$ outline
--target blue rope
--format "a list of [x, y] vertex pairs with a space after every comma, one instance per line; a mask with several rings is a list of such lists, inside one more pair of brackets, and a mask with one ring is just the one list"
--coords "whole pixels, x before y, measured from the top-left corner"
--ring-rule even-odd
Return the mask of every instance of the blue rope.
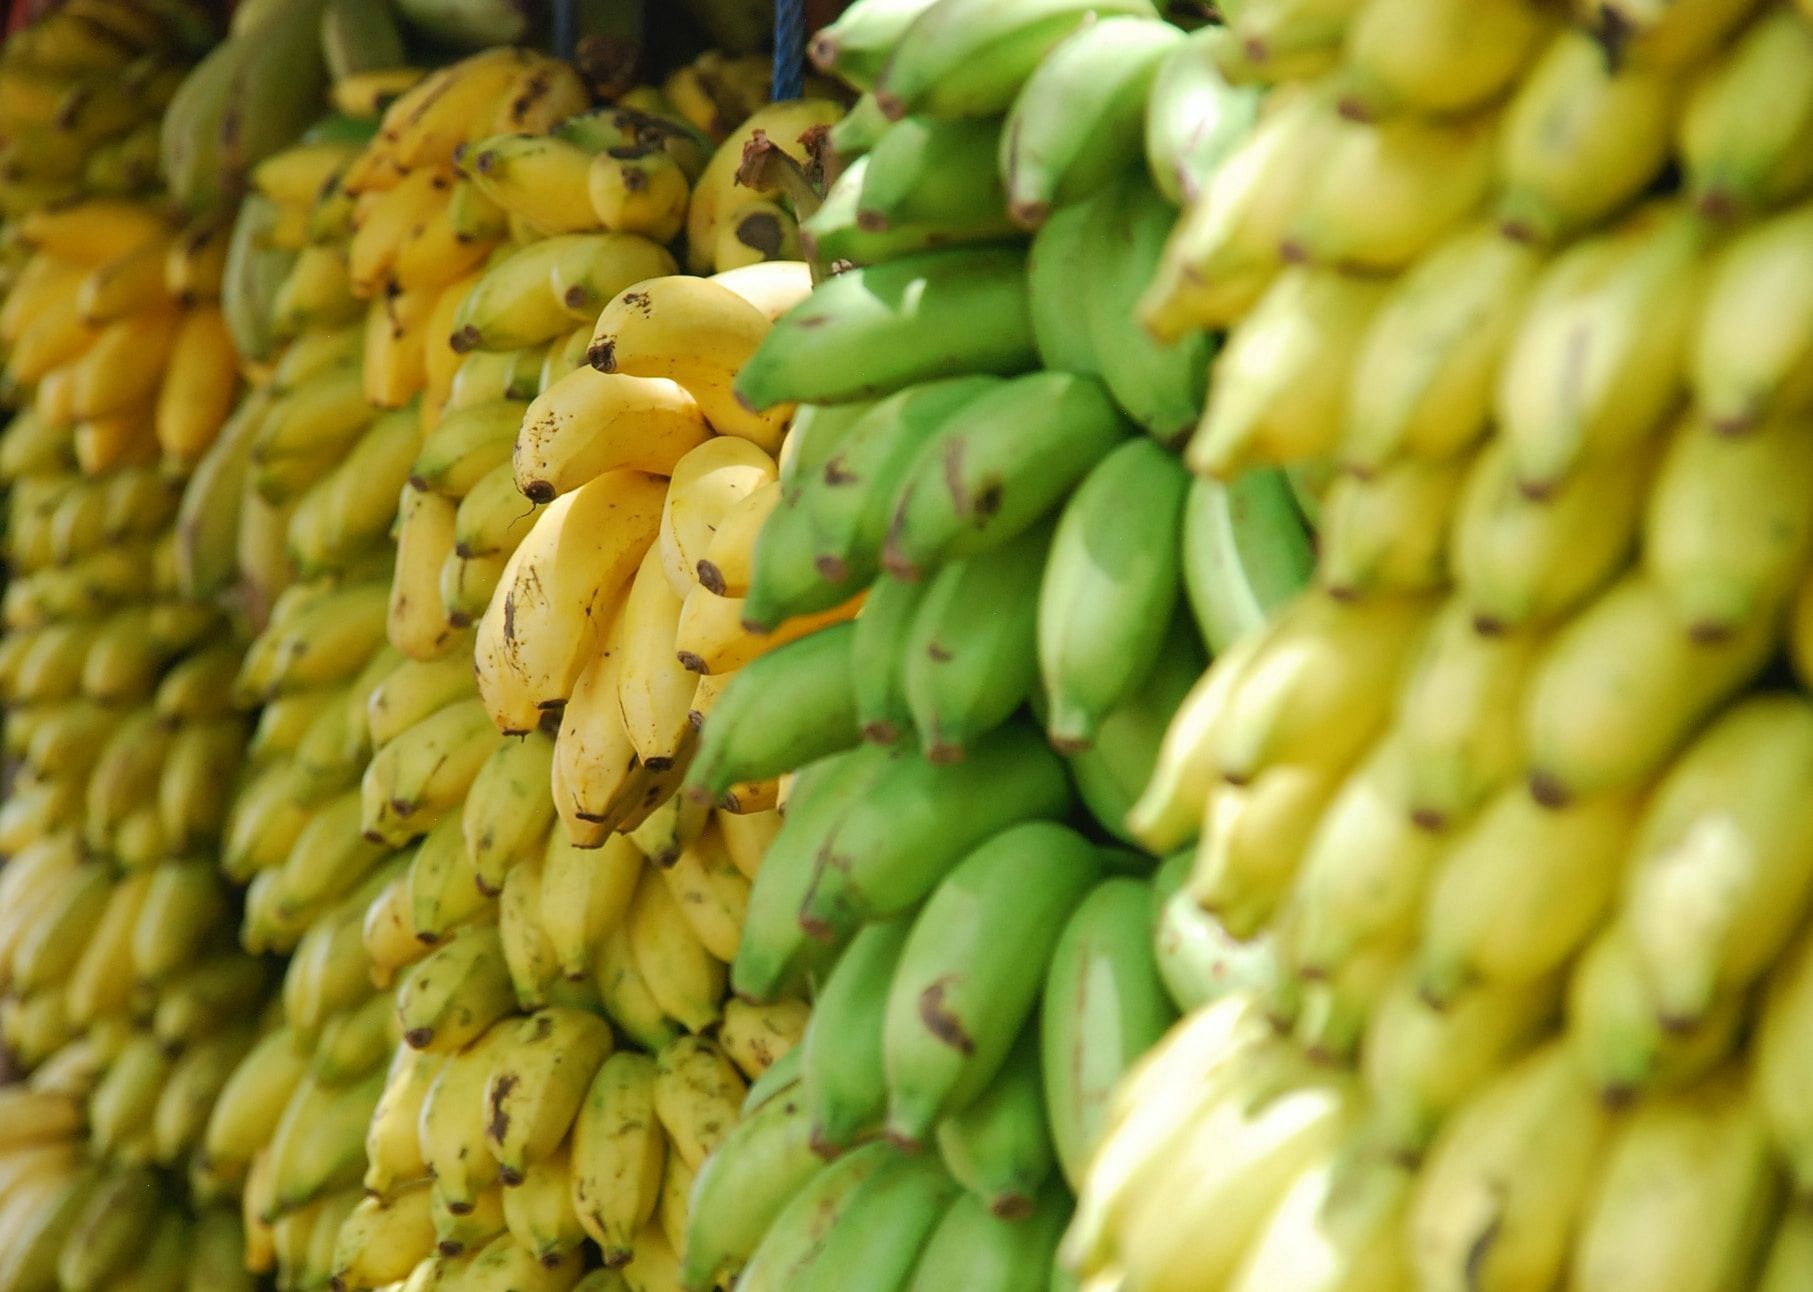
[[775, 34], [771, 96], [777, 102], [801, 97], [803, 86], [803, 54], [805, 42], [804, 0], [776, 0]]
[[553, 51], [557, 57], [570, 61], [574, 59], [576, 52], [576, 40], [574, 0], [552, 0], [552, 35]]

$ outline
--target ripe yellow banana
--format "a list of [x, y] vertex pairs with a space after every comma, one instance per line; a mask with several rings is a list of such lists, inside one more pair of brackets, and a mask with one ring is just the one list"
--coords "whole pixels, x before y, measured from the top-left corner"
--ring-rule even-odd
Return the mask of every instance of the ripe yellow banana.
[[563, 706], [593, 652], [612, 603], [658, 531], [663, 482], [642, 473], [623, 471], [600, 476], [549, 504], [506, 565], [499, 588], [478, 627], [475, 658], [481, 696], [498, 729], [507, 733], [532, 731], [548, 710]]
[[765, 315], [731, 290], [706, 278], [672, 275], [643, 281], [615, 296], [599, 315], [588, 353], [592, 365], [602, 372], [671, 379], [685, 388], [717, 431], [750, 440], [770, 454], [777, 449], [793, 407], [780, 404], [758, 415], [740, 405], [732, 388], [737, 373], [773, 325]]
[[668, 476], [685, 454], [706, 442], [711, 430], [693, 397], [681, 386], [665, 378], [643, 378], [601, 373], [587, 365], [572, 370], [544, 389], [524, 413], [512, 460], [517, 486], [525, 496], [538, 503], [549, 502], [608, 471], [629, 468]]

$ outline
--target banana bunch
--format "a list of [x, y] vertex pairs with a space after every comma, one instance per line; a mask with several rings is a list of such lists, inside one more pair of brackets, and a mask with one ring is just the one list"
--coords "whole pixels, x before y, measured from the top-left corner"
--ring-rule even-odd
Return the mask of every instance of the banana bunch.
[[0, 148], [0, 214], [14, 220], [31, 211], [86, 195], [124, 198], [145, 194], [158, 186], [158, 118], [176, 94], [191, 62], [213, 39], [212, 20], [203, 6], [181, 2], [145, 6], [122, 0], [83, 0], [61, 7], [9, 37], [0, 56]]
[[[1801, 7], [1717, 1], [1669, 6], [1260, 1], [1225, 7], [1226, 25], [1160, 34], [1148, 12], [1098, 18], [1087, 37], [1052, 43], [1051, 4], [1024, 82], [1009, 96], [968, 69], [1009, 67], [1005, 6], [991, 28], [943, 0], [893, 26], [892, 6], [826, 31], [822, 56], [867, 77], [882, 119], [858, 164], [881, 165], [891, 133], [923, 112], [949, 135], [1001, 111], [1000, 194], [1033, 240], [1029, 330], [1045, 367], [1090, 373], [1197, 477], [1165, 489], [1136, 467], [1149, 443], [1110, 444], [1058, 512], [1036, 602], [1037, 713], [1055, 747], [1104, 742], [1103, 708], [1178, 611], [1153, 593], [1176, 582], [1216, 660], [1205, 672], [1180, 659], [1143, 779], [1128, 778], [1110, 829], [1161, 855], [1158, 971], [1191, 1013], [1122, 1083], [1080, 1185], [1059, 1261], [1087, 1286], [1265, 1288], [1786, 1287], [1807, 1276], [1805, 1226], [1778, 1217], [1777, 1200], [1808, 1188], [1800, 1063], [1811, 820], [1785, 783], [1813, 752], [1807, 673], [1813, 513], [1804, 494], [1811, 328], [1791, 285], [1805, 278], [1813, 24]], [[1160, 369], [1148, 369], [1141, 406], [1088, 326], [1040, 301], [1038, 260], [1101, 203], [1119, 201], [1126, 238], [1143, 242], [1128, 187], [1181, 203], [1175, 226], [1144, 243], [1146, 287], [1122, 299], [1151, 349], [1220, 343], [1192, 359], [1200, 416], [1159, 421]], [[864, 388], [802, 355], [830, 353], [839, 279], [801, 309], [817, 336], [752, 357], [740, 387], [750, 401], [898, 399], [904, 365]], [[915, 527], [934, 510], [898, 493], [879, 554], [888, 575], [955, 578], [919, 555], [973, 554], [1000, 519], [1031, 511], [1022, 468], [989, 476], [990, 503], [922, 548]], [[1280, 576], [1311, 572], [1307, 545], [1249, 543], [1233, 528], [1242, 495], [1315, 518], [1312, 589]], [[929, 738], [910, 653], [893, 702], [857, 719]], [[1796, 104], [1780, 134], [1749, 125], [1761, 68]], [[1183, 544], [1135, 538], [1160, 499], [1176, 497]], [[1124, 500], [1112, 525], [1086, 522], [1096, 488]], [[960, 47], [953, 74], [916, 79], [918, 60]], [[1092, 79], [1098, 111], [1051, 121]], [[1144, 148], [1149, 176], [1107, 165]], [[946, 456], [955, 489], [976, 453]]]

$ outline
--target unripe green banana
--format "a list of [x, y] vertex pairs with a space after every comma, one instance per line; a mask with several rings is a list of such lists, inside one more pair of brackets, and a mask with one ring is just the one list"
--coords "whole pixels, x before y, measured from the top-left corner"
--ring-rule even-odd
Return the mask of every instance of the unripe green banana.
[[1005, 1219], [1025, 1219], [1032, 1210], [1041, 1185], [1052, 1175], [1056, 1162], [1039, 1055], [1040, 1043], [1037, 1026], [1029, 1024], [1021, 1033], [997, 1074], [972, 1102], [944, 1118], [936, 1129], [938, 1154], [960, 1185], [987, 1205], [990, 1213]]
[[[970, 853], [940, 883], [915, 921], [889, 991], [884, 1032], [884, 1062], [889, 1088], [888, 1134], [896, 1143], [923, 1143], [940, 1117], [975, 1098], [1000, 1069], [1021, 1026], [1031, 1014], [1064, 915], [1073, 908], [1099, 873], [1100, 857], [1082, 836], [1047, 821], [1009, 827]], [[1025, 882], [1032, 873], [1040, 877], [1036, 887]]]
[[1128, 425], [1097, 379], [1073, 374], [1041, 373], [1003, 384], [980, 395], [944, 423], [936, 437], [916, 456], [897, 496], [882, 560], [897, 577], [921, 578], [941, 561], [986, 550], [1026, 530], [1054, 506], [1125, 436]]
[[887, 1090], [882, 1060], [882, 1034], [887, 994], [912, 924], [913, 911], [867, 924], [854, 938], [835, 964], [816, 1000], [812, 1019], [803, 1042], [800, 1099], [810, 1120], [809, 1145], [820, 1157], [830, 1158], [879, 1131], [885, 1119]]
[[886, 1165], [899, 1159], [898, 1150], [882, 1142], [859, 1149], [821, 1168], [792, 1195], [765, 1230], [743, 1268], [737, 1286], [747, 1292], [777, 1292], [798, 1287], [797, 1281], [821, 1249], [828, 1229], [833, 1227], [854, 1193]]
[[1041, 1003], [1041, 1024], [1038, 1034], [1045, 1096], [1057, 1159], [1073, 1188], [1080, 1188], [1086, 1166], [1109, 1123], [1109, 1112], [1115, 1089], [1138, 1058], [1155, 1045], [1176, 1017], [1153, 956], [1150, 886], [1127, 876], [1105, 880], [1086, 896], [1071, 915], [1053, 951]]
[[1003, 137], [1000, 119], [956, 120], [911, 115], [890, 125], [871, 147], [863, 163], [855, 220], [859, 229], [875, 233], [928, 225], [961, 235], [1005, 232], [1003, 217], [1007, 203], [996, 158]]
[[[1055, 745], [1069, 753], [1089, 745], [1101, 720], [1144, 679], [1157, 657], [1181, 591], [1179, 534], [1189, 479], [1174, 457], [1148, 440], [1134, 440], [1108, 454], [1075, 491], [1060, 518], [1038, 597], [1039, 661], [1050, 710], [1048, 732]], [[1139, 498], [1143, 503], [1130, 514], [1125, 500]]]
[[742, 668], [717, 699], [701, 731], [698, 751], [686, 776], [685, 793], [714, 802], [736, 783], [773, 776], [853, 746], [860, 740], [854, 713], [854, 623], [835, 624], [766, 653]]
[[[806, 307], [793, 311], [776, 324], [740, 372], [736, 384], [738, 398], [757, 411], [785, 402], [836, 403], [885, 395], [917, 382], [962, 371], [1005, 374], [1028, 370], [1036, 361], [1027, 308], [1024, 255], [1018, 248], [980, 247], [927, 252], [848, 271], [820, 286]], [[953, 336], [966, 336], [961, 367], [954, 371], [948, 344]], [[900, 307], [909, 294], [914, 304], [910, 312]]]
[[862, 610], [855, 621], [851, 668], [854, 694], [854, 716], [864, 740], [890, 746], [908, 734], [913, 719], [905, 695], [904, 659], [900, 647], [929, 585], [924, 582], [911, 582], [883, 574], [872, 584]]
[[896, 642], [904, 698], [924, 757], [936, 763], [961, 762], [970, 746], [1006, 721], [1031, 694], [1037, 682], [1036, 623], [1039, 584], [1052, 543], [1052, 526], [1041, 523], [994, 549], [945, 565], [929, 580], [904, 637]]
[[925, 1241], [960, 1188], [936, 1155], [909, 1156], [891, 1148], [892, 1158], [855, 1188], [812, 1257], [796, 1269], [794, 1286], [806, 1292], [880, 1292], [905, 1285]]
[[1015, 822], [1060, 816], [1070, 803], [1061, 762], [1029, 728], [1011, 724], [978, 741], [961, 764], [937, 764], [913, 754], [901, 754], [863, 797], [838, 815], [823, 835], [810, 885], [796, 909], [800, 924], [815, 940], [842, 943], [862, 922], [904, 911], [928, 895], [967, 851]]

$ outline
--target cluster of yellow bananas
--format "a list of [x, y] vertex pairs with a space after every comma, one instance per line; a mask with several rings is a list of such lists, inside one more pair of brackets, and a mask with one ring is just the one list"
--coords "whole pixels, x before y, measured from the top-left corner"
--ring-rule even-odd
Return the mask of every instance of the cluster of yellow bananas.
[[159, 178], [159, 117], [185, 77], [189, 61], [214, 38], [206, 10], [185, 0], [73, 0], [8, 39], [0, 56], [0, 215], [12, 217], [84, 194], [128, 195], [152, 190]]
[[1344, 469], [1320, 496], [1318, 586], [1216, 660], [1179, 711], [1130, 828], [1154, 850], [1198, 842], [1189, 887], [1210, 940], [1245, 942], [1247, 990], [1199, 1009], [1121, 1090], [1113, 1127], [1086, 1180], [1064, 1254], [1090, 1286], [1150, 1289], [1791, 1289], [1813, 1280], [1813, 1226], [1780, 1199], [1812, 1188], [1813, 941], [1804, 933], [1813, 884], [1813, 702], [1813, 306], [1813, 10], [1752, 0], [1609, 0], [1563, 8], [1518, 0], [1242, 0], [1204, 41], [1228, 81], [1268, 85], [1256, 129], [1213, 174], [1174, 232], [1142, 313], [1155, 332], [1227, 328], [1187, 460], [1206, 476], [1332, 461]]
[[[690, 670], [675, 657], [679, 612], [708, 554], [731, 576], [746, 568], [760, 510], [714, 545], [717, 522], [774, 478], [784, 419], [744, 414], [727, 395], [736, 360], [811, 284], [801, 263], [749, 265], [717, 283], [676, 277], [672, 253], [632, 224], [558, 219], [547, 182], [524, 185], [498, 158], [560, 137], [648, 139], [665, 157], [706, 159], [710, 142], [648, 89], [640, 107], [583, 111], [586, 90], [564, 63], [493, 49], [428, 77], [389, 104], [368, 147], [317, 131], [254, 170], [260, 246], [287, 257], [257, 293], [270, 360], [185, 498], [200, 593], [239, 584], [245, 609], [263, 621], [231, 688], [240, 705], [263, 707], [227, 822], [221, 865], [247, 888], [241, 943], [288, 956], [282, 1015], [220, 1092], [203, 1146], [201, 1176], [219, 1191], [240, 1191], [250, 1266], [301, 1288], [332, 1278], [347, 1289], [459, 1277], [467, 1288], [574, 1286], [589, 1236], [639, 1289], [674, 1289], [691, 1174], [734, 1123], [745, 1087], [799, 1039], [805, 1005], [726, 1003], [725, 963], [735, 952], [750, 880], [778, 823], [779, 784], [744, 787], [680, 829], [671, 796], [690, 752], [695, 697], [781, 634], [749, 635], [722, 576]], [[647, 279], [715, 294], [677, 300], [623, 340], [673, 376], [602, 373], [586, 364], [603, 305]], [[543, 654], [566, 688], [521, 703], [473, 683], [475, 636]], [[567, 774], [590, 792], [615, 777], [614, 815], [557, 813], [555, 788]], [[642, 647], [635, 667], [586, 668], [632, 634]], [[581, 673], [607, 682], [554, 729]], [[760, 440], [713, 435], [712, 413]], [[525, 497], [511, 455], [534, 465]], [[696, 341], [684, 324], [728, 320]]]

